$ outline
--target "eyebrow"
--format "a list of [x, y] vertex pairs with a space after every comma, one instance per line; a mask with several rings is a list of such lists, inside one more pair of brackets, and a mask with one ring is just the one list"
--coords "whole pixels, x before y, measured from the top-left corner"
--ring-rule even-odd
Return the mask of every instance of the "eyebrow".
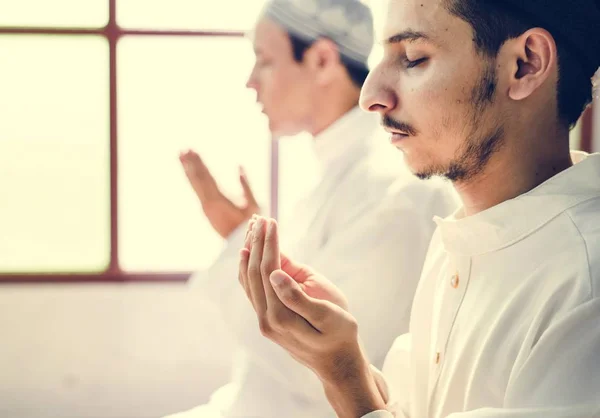
[[407, 30], [400, 33], [394, 35], [385, 40], [385, 44], [395, 44], [406, 41], [407, 42], [424, 41], [433, 42], [430, 36], [423, 32], [412, 30]]

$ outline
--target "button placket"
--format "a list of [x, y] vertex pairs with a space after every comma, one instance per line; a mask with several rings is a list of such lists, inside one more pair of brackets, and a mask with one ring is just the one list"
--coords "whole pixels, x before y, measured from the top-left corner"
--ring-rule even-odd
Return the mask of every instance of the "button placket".
[[443, 293], [441, 300], [441, 306], [438, 313], [439, 317], [436, 338], [433, 342], [435, 348], [432, 363], [432, 371], [430, 375], [431, 380], [429, 385], [430, 391], [429, 395], [430, 401], [430, 406], [433, 401], [438, 382], [441, 375], [446, 358], [446, 348], [451, 335], [454, 324], [466, 292], [470, 274], [471, 261], [470, 257], [454, 257], [450, 255], [451, 260], [445, 273], [441, 289]]

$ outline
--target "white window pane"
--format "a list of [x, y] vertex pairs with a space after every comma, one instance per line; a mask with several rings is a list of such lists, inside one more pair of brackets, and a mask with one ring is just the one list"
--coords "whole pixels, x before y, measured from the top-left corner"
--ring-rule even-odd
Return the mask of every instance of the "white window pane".
[[258, 199], [264, 209], [268, 211], [270, 167], [270, 140], [265, 119], [255, 106], [255, 95], [244, 87], [254, 59], [250, 44], [244, 39], [173, 37], [126, 37], [119, 43], [119, 237], [121, 266], [128, 271], [167, 271], [190, 270], [208, 266], [220, 252], [222, 241], [212, 229], [202, 213], [199, 203], [188, 184], [178, 159], [180, 149], [191, 148], [197, 150], [204, 158], [216, 179], [226, 192], [235, 197], [242, 195], [238, 180], [238, 163], [245, 167]]
[[120, 26], [130, 28], [190, 29], [201, 29], [246, 30], [251, 29], [257, 16], [266, 0], [133, 0], [117, 0], [117, 20]]
[[79, 28], [96, 27], [104, 27], [108, 21], [108, 0], [0, 0], [0, 26], [55, 27], [75, 27]]
[[97, 37], [0, 36], [0, 60], [3, 64], [0, 80], [0, 114], [2, 118], [0, 125], [0, 236], [0, 271], [27, 272], [51, 271], [82, 272], [101, 271], [107, 267], [109, 255], [109, 136], [108, 49], [105, 39]]

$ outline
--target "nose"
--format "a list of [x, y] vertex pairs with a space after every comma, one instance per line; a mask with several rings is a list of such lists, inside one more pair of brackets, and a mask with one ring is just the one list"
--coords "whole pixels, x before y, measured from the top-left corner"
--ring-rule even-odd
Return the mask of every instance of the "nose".
[[254, 67], [251, 71], [249, 76], [246, 82], [246, 88], [252, 89], [258, 92], [258, 85], [255, 68]]
[[368, 75], [362, 88], [360, 98], [360, 106], [365, 111], [378, 113], [384, 115], [394, 109], [398, 104], [398, 99], [392, 87], [390, 85], [392, 80], [386, 80], [385, 72], [376, 66]]

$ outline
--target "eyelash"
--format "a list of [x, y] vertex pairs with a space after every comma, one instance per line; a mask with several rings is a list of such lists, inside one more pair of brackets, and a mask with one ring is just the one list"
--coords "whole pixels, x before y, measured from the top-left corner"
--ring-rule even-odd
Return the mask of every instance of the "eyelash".
[[408, 57], [403, 57], [403, 62], [407, 69], [413, 68], [425, 62], [429, 58], [423, 58], [416, 60], [412, 61], [407, 58]]

